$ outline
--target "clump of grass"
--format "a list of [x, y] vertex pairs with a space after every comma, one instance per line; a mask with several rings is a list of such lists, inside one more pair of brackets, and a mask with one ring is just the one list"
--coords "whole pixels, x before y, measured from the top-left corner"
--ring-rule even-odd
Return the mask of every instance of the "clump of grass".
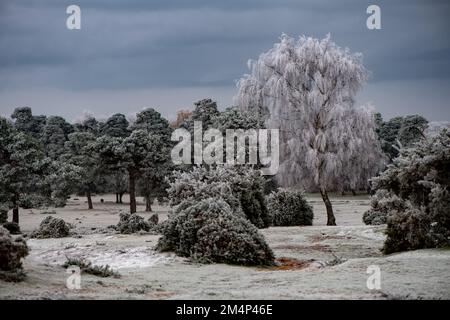
[[91, 274], [95, 276], [104, 277], [111, 277], [120, 278], [120, 274], [112, 269], [109, 265], [99, 266], [92, 265], [92, 262], [79, 258], [74, 258], [66, 257], [67, 259], [63, 266], [64, 268], [68, 268], [69, 266], [73, 266], [75, 265], [79, 267], [81, 271], [87, 274]]
[[334, 259], [327, 261], [326, 264], [328, 266], [335, 266], [343, 263], [347, 261], [346, 259], [339, 257], [332, 252], [330, 253], [333, 255]]

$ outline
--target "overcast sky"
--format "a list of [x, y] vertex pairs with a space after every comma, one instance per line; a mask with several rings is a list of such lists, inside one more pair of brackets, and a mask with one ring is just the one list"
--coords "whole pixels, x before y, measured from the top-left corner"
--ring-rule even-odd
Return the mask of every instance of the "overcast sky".
[[[63, 0], [0, 0], [0, 115], [9, 115], [16, 106], [30, 106], [35, 114], [57, 114], [73, 120], [84, 110], [90, 110], [97, 116], [103, 117], [118, 112], [129, 114], [147, 107], [154, 107], [171, 119], [178, 109], [192, 108], [192, 102], [208, 97], [217, 100], [221, 109], [232, 105], [232, 98], [236, 92], [235, 81], [248, 72], [246, 61], [271, 48], [283, 32], [293, 36], [305, 35], [323, 38], [328, 32], [338, 45], [363, 54], [365, 66], [372, 74], [365, 88], [358, 96], [358, 103], [371, 102], [386, 119], [396, 115], [419, 113], [431, 120], [450, 120], [450, 0], [434, 1], [394, 0], [387, 1], [345, 0], [220, 0], [121, 0], [96, 1], [92, 0], [67, 1]], [[368, 30], [366, 26], [366, 9], [369, 4], [378, 4], [381, 8], [382, 30]], [[77, 3], [81, 8], [81, 30], [67, 30], [66, 25], [66, 6]]]

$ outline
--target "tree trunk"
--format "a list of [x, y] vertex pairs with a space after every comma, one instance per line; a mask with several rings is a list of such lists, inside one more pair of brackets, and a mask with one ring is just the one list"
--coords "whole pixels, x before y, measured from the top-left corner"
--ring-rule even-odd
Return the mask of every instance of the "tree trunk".
[[88, 209], [91, 210], [93, 209], [92, 197], [91, 192], [92, 191], [88, 190], [86, 195], [87, 197], [88, 205]]
[[334, 226], [337, 224], [336, 223], [331, 202], [329, 199], [327, 192], [324, 188], [321, 188], [320, 191], [321, 195], [325, 205], [327, 213], [327, 225], [330, 226]]
[[19, 224], [19, 213], [18, 198], [17, 194], [15, 194], [12, 201], [13, 203], [13, 213], [12, 222]]
[[136, 203], [135, 184], [135, 172], [132, 170], [130, 170], [129, 173], [129, 185], [130, 203], [130, 212], [131, 214], [136, 213]]
[[119, 196], [119, 203], [122, 204], [123, 204], [123, 199], [122, 201], [123, 195], [123, 193], [120, 193]]
[[353, 189], [351, 189], [352, 195], [355, 196], [357, 195], [355, 190]]
[[119, 204], [119, 193], [116, 193], [116, 204]]
[[145, 197], [146, 201], [146, 212], [152, 212], [151, 202], [151, 198], [152, 197], [149, 196]]

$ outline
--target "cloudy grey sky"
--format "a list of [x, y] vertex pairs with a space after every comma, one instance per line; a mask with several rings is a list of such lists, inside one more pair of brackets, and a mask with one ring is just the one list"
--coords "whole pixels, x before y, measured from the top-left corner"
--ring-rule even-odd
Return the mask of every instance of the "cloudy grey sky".
[[[247, 71], [246, 62], [271, 48], [283, 32], [292, 36], [305, 35], [321, 38], [329, 33], [338, 45], [363, 53], [365, 66], [372, 72], [370, 80], [358, 97], [358, 103], [370, 102], [387, 118], [397, 115], [416, 113], [424, 115], [430, 120], [450, 120], [450, 1], [381, 0], [220, 0], [106, 0], [102, 1], [90, 0], [1, 0], [0, 5], [0, 115], [9, 115], [16, 106], [31, 106], [35, 114], [58, 114], [73, 120], [84, 110], [89, 110], [98, 116], [106, 116], [116, 112], [132, 113], [146, 107], [155, 107], [166, 116], [172, 118], [177, 109], [191, 108], [194, 101], [208, 97], [215, 99], [222, 108], [232, 105], [232, 98], [236, 91], [234, 82]], [[369, 4], [379, 4], [382, 15], [382, 30], [367, 30], [366, 25], [366, 9]], [[82, 13], [81, 30], [67, 30], [66, 25], [66, 7], [71, 4], [80, 5]]]

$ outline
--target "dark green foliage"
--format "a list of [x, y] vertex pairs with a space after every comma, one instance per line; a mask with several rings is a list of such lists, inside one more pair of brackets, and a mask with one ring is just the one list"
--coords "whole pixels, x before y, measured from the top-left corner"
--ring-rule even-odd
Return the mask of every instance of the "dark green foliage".
[[264, 178], [256, 171], [250, 171], [245, 173], [241, 171], [241, 177], [236, 176], [233, 181], [232, 188], [237, 197], [240, 201], [241, 207], [243, 212], [249, 221], [259, 228], [265, 228], [269, 227], [271, 221], [265, 200], [264, 191]]
[[159, 221], [159, 218], [157, 213], [153, 213], [155, 214], [152, 214], [150, 218], [148, 219], [148, 223], [152, 228], [157, 225], [158, 225]]
[[412, 148], [402, 149], [399, 157], [379, 176], [372, 180], [373, 185], [379, 199], [375, 199], [373, 210], [381, 209], [387, 211], [387, 238], [384, 248], [385, 253], [424, 248], [432, 248], [450, 245], [450, 202], [449, 198], [450, 178], [450, 134], [444, 129], [439, 136], [425, 139], [420, 141]]
[[101, 135], [105, 135], [110, 137], [121, 138], [127, 137], [130, 133], [129, 128], [128, 130], [129, 123], [124, 114], [115, 114], [114, 115], [107, 119], [107, 121], [101, 125], [100, 129], [100, 133]]
[[43, 128], [46, 122], [46, 116], [33, 116], [31, 108], [27, 107], [22, 107], [20, 108], [16, 108], [11, 116], [14, 121], [14, 126], [17, 130], [28, 134], [34, 138], [38, 140], [41, 136]]
[[57, 116], [48, 117], [44, 126], [42, 132], [40, 139], [45, 150], [47, 156], [56, 161], [64, 152], [64, 145], [68, 138], [69, 134], [71, 134], [74, 130], [71, 124], [61, 117]]
[[424, 133], [428, 126], [428, 121], [421, 116], [417, 115], [408, 115], [403, 118], [402, 125], [398, 133], [398, 139], [403, 147], [411, 147], [417, 142], [424, 137]]
[[383, 121], [380, 114], [376, 114], [377, 132], [383, 151], [391, 160], [395, 158], [399, 155], [399, 149], [402, 147], [411, 147], [416, 142], [424, 137], [424, 132], [428, 125], [428, 121], [420, 115], [410, 115], [403, 117], [395, 117], [386, 122]]
[[280, 186], [279, 185], [277, 181], [276, 176], [265, 176], [264, 193], [265, 195], [269, 195], [269, 194], [278, 190]]
[[244, 265], [268, 265], [273, 263], [274, 255], [257, 228], [248, 221], [242, 213], [234, 212], [226, 202], [219, 198], [209, 198], [198, 201], [187, 200], [178, 207], [170, 217], [163, 230], [163, 234], [158, 243], [157, 249], [161, 251], [173, 251], [182, 256], [190, 257], [195, 261], [206, 263], [224, 263]]
[[28, 194], [23, 194], [21, 198], [20, 198], [18, 202], [20, 207], [24, 209], [41, 208], [47, 207], [51, 205], [52, 205], [52, 200], [47, 197], [40, 194], [30, 193]]
[[168, 185], [165, 178], [172, 169], [170, 158], [170, 151], [173, 144], [171, 141], [171, 135], [172, 131], [167, 120], [161, 116], [161, 114], [152, 108], [148, 108], [138, 113], [136, 120], [131, 128], [134, 130], [140, 130], [145, 132], [153, 137], [153, 143], [157, 145], [153, 154], [149, 154], [145, 167], [141, 170], [139, 179], [137, 184], [139, 193], [145, 198], [147, 211], [151, 211], [151, 205], [156, 197], [159, 199], [165, 196]]
[[272, 224], [275, 226], [293, 226], [312, 225], [313, 219], [313, 212], [312, 207], [308, 204], [301, 191], [284, 189], [279, 189], [279, 190], [270, 194], [267, 198], [267, 204], [269, 212], [272, 217]]
[[67, 259], [63, 266], [65, 268], [72, 266], [78, 266], [83, 273], [89, 274], [100, 277], [109, 277], [120, 278], [120, 274], [112, 269], [111, 269], [109, 265], [102, 266], [98, 266], [92, 265], [92, 263], [83, 259], [66, 257]]
[[[37, 194], [41, 192], [45, 189], [45, 181], [46, 171], [51, 163], [45, 156], [38, 142], [30, 136], [22, 132], [17, 131], [6, 119], [0, 117], [0, 200], [3, 206], [13, 210], [13, 222], [19, 222], [19, 205], [24, 195]], [[45, 196], [49, 197], [52, 195], [44, 194]]]
[[235, 107], [231, 107], [220, 113], [215, 115], [214, 119], [213, 126], [221, 131], [225, 134], [227, 129], [240, 129], [244, 130], [255, 129], [265, 129], [265, 124], [263, 119], [259, 118], [252, 113], [247, 111], [242, 111]]
[[0, 205], [0, 224], [2, 224], [6, 222], [7, 220], [8, 214], [8, 210], [6, 206], [4, 206]]
[[163, 118], [159, 112], [152, 108], [147, 108], [140, 112], [136, 116], [136, 120], [132, 126], [132, 130], [144, 130], [151, 134], [156, 135], [163, 137], [168, 141], [170, 141], [170, 137], [172, 132], [168, 121], [164, 118]]
[[171, 206], [179, 204], [184, 200], [192, 199], [199, 200], [211, 197], [221, 197], [231, 206], [234, 211], [242, 211], [249, 220], [258, 228], [267, 228], [270, 224], [270, 218], [267, 209], [264, 196], [264, 180], [259, 171], [246, 166], [232, 167], [217, 166], [216, 168], [195, 167], [191, 172], [178, 172], [174, 173], [175, 180], [170, 183], [168, 191]]
[[21, 234], [20, 225], [14, 222], [6, 222], [2, 224], [3, 228], [4, 228], [8, 230], [10, 234], [15, 235]]
[[86, 118], [79, 122], [74, 124], [75, 133], [76, 132], [82, 132], [89, 133], [97, 137], [100, 133], [100, 124], [92, 115], [88, 115]]
[[28, 255], [29, 250], [25, 240], [20, 237], [12, 238], [9, 232], [4, 228], [0, 227], [0, 279], [7, 281], [20, 281], [24, 279], [25, 275], [22, 268], [22, 264], [21, 259]]
[[61, 157], [61, 159], [64, 163], [76, 166], [80, 169], [79, 183], [73, 185], [73, 190], [78, 194], [87, 196], [89, 209], [93, 209], [91, 197], [92, 193], [97, 192], [97, 186], [105, 184], [102, 174], [102, 169], [99, 165], [98, 155], [93, 151], [91, 146], [96, 142], [96, 136], [87, 130], [86, 132], [75, 132], [69, 135], [68, 140], [65, 144], [64, 153]]
[[136, 214], [121, 213], [119, 223], [118, 223], [116, 228], [120, 233], [125, 234], [129, 234], [136, 233], [140, 231], [144, 231], [148, 232], [150, 229], [150, 225], [144, 219], [144, 218]]
[[376, 190], [376, 194], [371, 197], [371, 209], [365, 212], [363, 216], [363, 222], [368, 225], [379, 225], [387, 223], [388, 216], [394, 213], [406, 211], [406, 204], [404, 200], [400, 198], [395, 194], [393, 195], [384, 189]]
[[66, 237], [70, 234], [70, 229], [69, 225], [65, 223], [63, 219], [47, 216], [40, 224], [38, 228], [32, 232], [31, 237], [34, 238], [44, 239], [47, 238], [61, 238]]
[[386, 224], [387, 222], [387, 213], [385, 212], [377, 211], [373, 209], [370, 209], [363, 214], [363, 222], [367, 225], [379, 225]]
[[216, 102], [209, 99], [204, 99], [194, 103], [195, 107], [190, 118], [180, 125], [180, 127], [185, 128], [193, 134], [194, 125], [194, 121], [201, 121], [203, 130], [207, 130], [209, 128], [214, 127], [215, 119], [220, 113], [218, 110]]

